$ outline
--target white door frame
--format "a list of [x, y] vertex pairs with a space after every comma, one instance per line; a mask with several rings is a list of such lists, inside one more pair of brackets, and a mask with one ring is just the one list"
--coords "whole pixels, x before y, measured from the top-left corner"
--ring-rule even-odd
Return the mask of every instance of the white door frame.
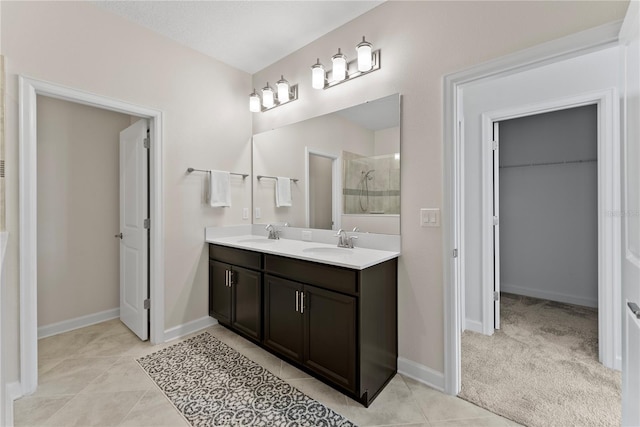
[[494, 333], [493, 292], [494, 287], [493, 190], [493, 152], [488, 148], [492, 138], [494, 122], [507, 120], [595, 104], [597, 108], [598, 129], [597, 134], [597, 153], [598, 271], [598, 319], [599, 359], [606, 367], [621, 370], [620, 349], [621, 314], [619, 304], [621, 292], [621, 222], [616, 220], [607, 220], [616, 212], [621, 212], [621, 199], [620, 150], [618, 92], [616, 88], [562, 98], [524, 106], [489, 112], [482, 115], [482, 140], [488, 147], [482, 151], [483, 173], [483, 253], [483, 278], [482, 282], [483, 308], [483, 329], [485, 334], [490, 335]]
[[152, 223], [150, 234], [150, 298], [152, 302], [150, 312], [151, 327], [150, 339], [153, 344], [164, 342], [164, 246], [163, 183], [163, 111], [148, 108], [70, 88], [60, 85], [30, 78], [20, 75], [19, 80], [19, 223], [20, 325], [20, 378], [23, 394], [30, 394], [36, 390], [38, 381], [37, 332], [37, 119], [37, 95], [45, 96], [149, 119], [151, 144], [150, 153], [150, 192], [150, 216]]
[[617, 44], [621, 21], [617, 21], [552, 41], [448, 75], [443, 77], [443, 249], [444, 315], [444, 370], [445, 392], [451, 395], [457, 395], [461, 387], [461, 342], [460, 337], [464, 323], [463, 315], [464, 289], [464, 227], [461, 214], [464, 210], [463, 159], [462, 143], [463, 139], [462, 87], [470, 83], [502, 77], [612, 46]]
[[309, 177], [310, 172], [309, 165], [309, 159], [310, 155], [315, 155], [331, 159], [332, 161], [332, 210], [333, 224], [332, 229], [337, 230], [341, 228], [341, 204], [342, 198], [340, 197], [341, 181], [340, 164], [341, 166], [340, 155], [337, 155], [313, 149], [314, 148], [305, 147], [305, 218], [305, 227], [310, 227], [310, 208]]

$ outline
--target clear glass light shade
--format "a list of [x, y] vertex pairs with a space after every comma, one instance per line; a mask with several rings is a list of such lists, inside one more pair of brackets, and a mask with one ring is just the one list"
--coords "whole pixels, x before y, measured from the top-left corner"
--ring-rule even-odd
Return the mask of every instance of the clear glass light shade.
[[367, 42], [363, 36], [363, 41], [356, 46], [357, 56], [358, 71], [363, 72], [369, 71], [373, 68], [372, 57], [372, 47], [371, 43]]
[[261, 108], [260, 103], [261, 103], [259, 95], [254, 91], [250, 96], [249, 99], [249, 110], [252, 112], [260, 112]]
[[325, 85], [325, 70], [323, 65], [319, 63], [319, 58], [318, 62], [312, 66], [312, 87], [315, 89], [323, 89]]
[[271, 108], [275, 105], [274, 92], [272, 88], [267, 83], [266, 87], [262, 89], [262, 105], [266, 108]]
[[276, 83], [277, 97], [279, 102], [288, 102], [290, 99], [290, 86], [288, 82], [282, 76], [280, 80]]
[[341, 81], [346, 79], [347, 73], [347, 65], [346, 56], [340, 52], [340, 48], [337, 54], [332, 57], [332, 73], [333, 81]]

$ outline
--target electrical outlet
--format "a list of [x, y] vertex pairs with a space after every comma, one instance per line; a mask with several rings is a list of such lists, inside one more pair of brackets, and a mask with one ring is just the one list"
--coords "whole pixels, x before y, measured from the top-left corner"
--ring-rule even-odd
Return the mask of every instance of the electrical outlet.
[[421, 208], [420, 211], [420, 223], [421, 227], [440, 227], [440, 208]]
[[242, 215], [242, 219], [244, 220], [248, 220], [249, 218], [249, 208], [243, 208]]
[[261, 209], [259, 208], [255, 208], [255, 219], [260, 219], [261, 217]]
[[312, 241], [312, 231], [310, 230], [303, 230], [301, 233], [301, 240], [304, 241]]

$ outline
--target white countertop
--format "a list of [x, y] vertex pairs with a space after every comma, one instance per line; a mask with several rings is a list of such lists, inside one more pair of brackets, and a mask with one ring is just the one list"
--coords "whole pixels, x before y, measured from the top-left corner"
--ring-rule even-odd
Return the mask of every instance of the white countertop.
[[396, 258], [401, 254], [398, 252], [388, 251], [356, 247], [357, 248], [339, 248], [335, 245], [322, 243], [288, 239], [270, 240], [265, 237], [251, 234], [226, 237], [207, 237], [205, 242], [270, 254], [327, 264], [361, 270], [391, 259]]

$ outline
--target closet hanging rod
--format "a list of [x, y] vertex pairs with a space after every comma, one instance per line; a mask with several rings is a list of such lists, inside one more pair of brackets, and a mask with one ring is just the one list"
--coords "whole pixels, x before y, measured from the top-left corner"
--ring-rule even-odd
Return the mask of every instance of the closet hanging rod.
[[[189, 167], [187, 170], [188, 173], [191, 173], [195, 171], [208, 173], [211, 171], [207, 170], [197, 169]], [[231, 175], [243, 176], [243, 179], [249, 176], [248, 174], [238, 173], [230, 172]]]
[[[273, 176], [271, 176], [257, 175], [257, 179], [259, 180], [263, 178], [272, 179], [277, 179], [277, 177]], [[292, 181], [296, 183], [298, 182], [298, 179], [294, 178], [290, 178], [291, 180]]]
[[562, 161], [554, 162], [543, 162], [539, 163], [519, 164], [513, 165], [499, 166], [500, 169], [507, 168], [517, 168], [521, 167], [540, 166], [558, 165], [565, 164], [577, 164], [584, 163], [597, 162], [597, 159], [587, 159], [585, 160]]

